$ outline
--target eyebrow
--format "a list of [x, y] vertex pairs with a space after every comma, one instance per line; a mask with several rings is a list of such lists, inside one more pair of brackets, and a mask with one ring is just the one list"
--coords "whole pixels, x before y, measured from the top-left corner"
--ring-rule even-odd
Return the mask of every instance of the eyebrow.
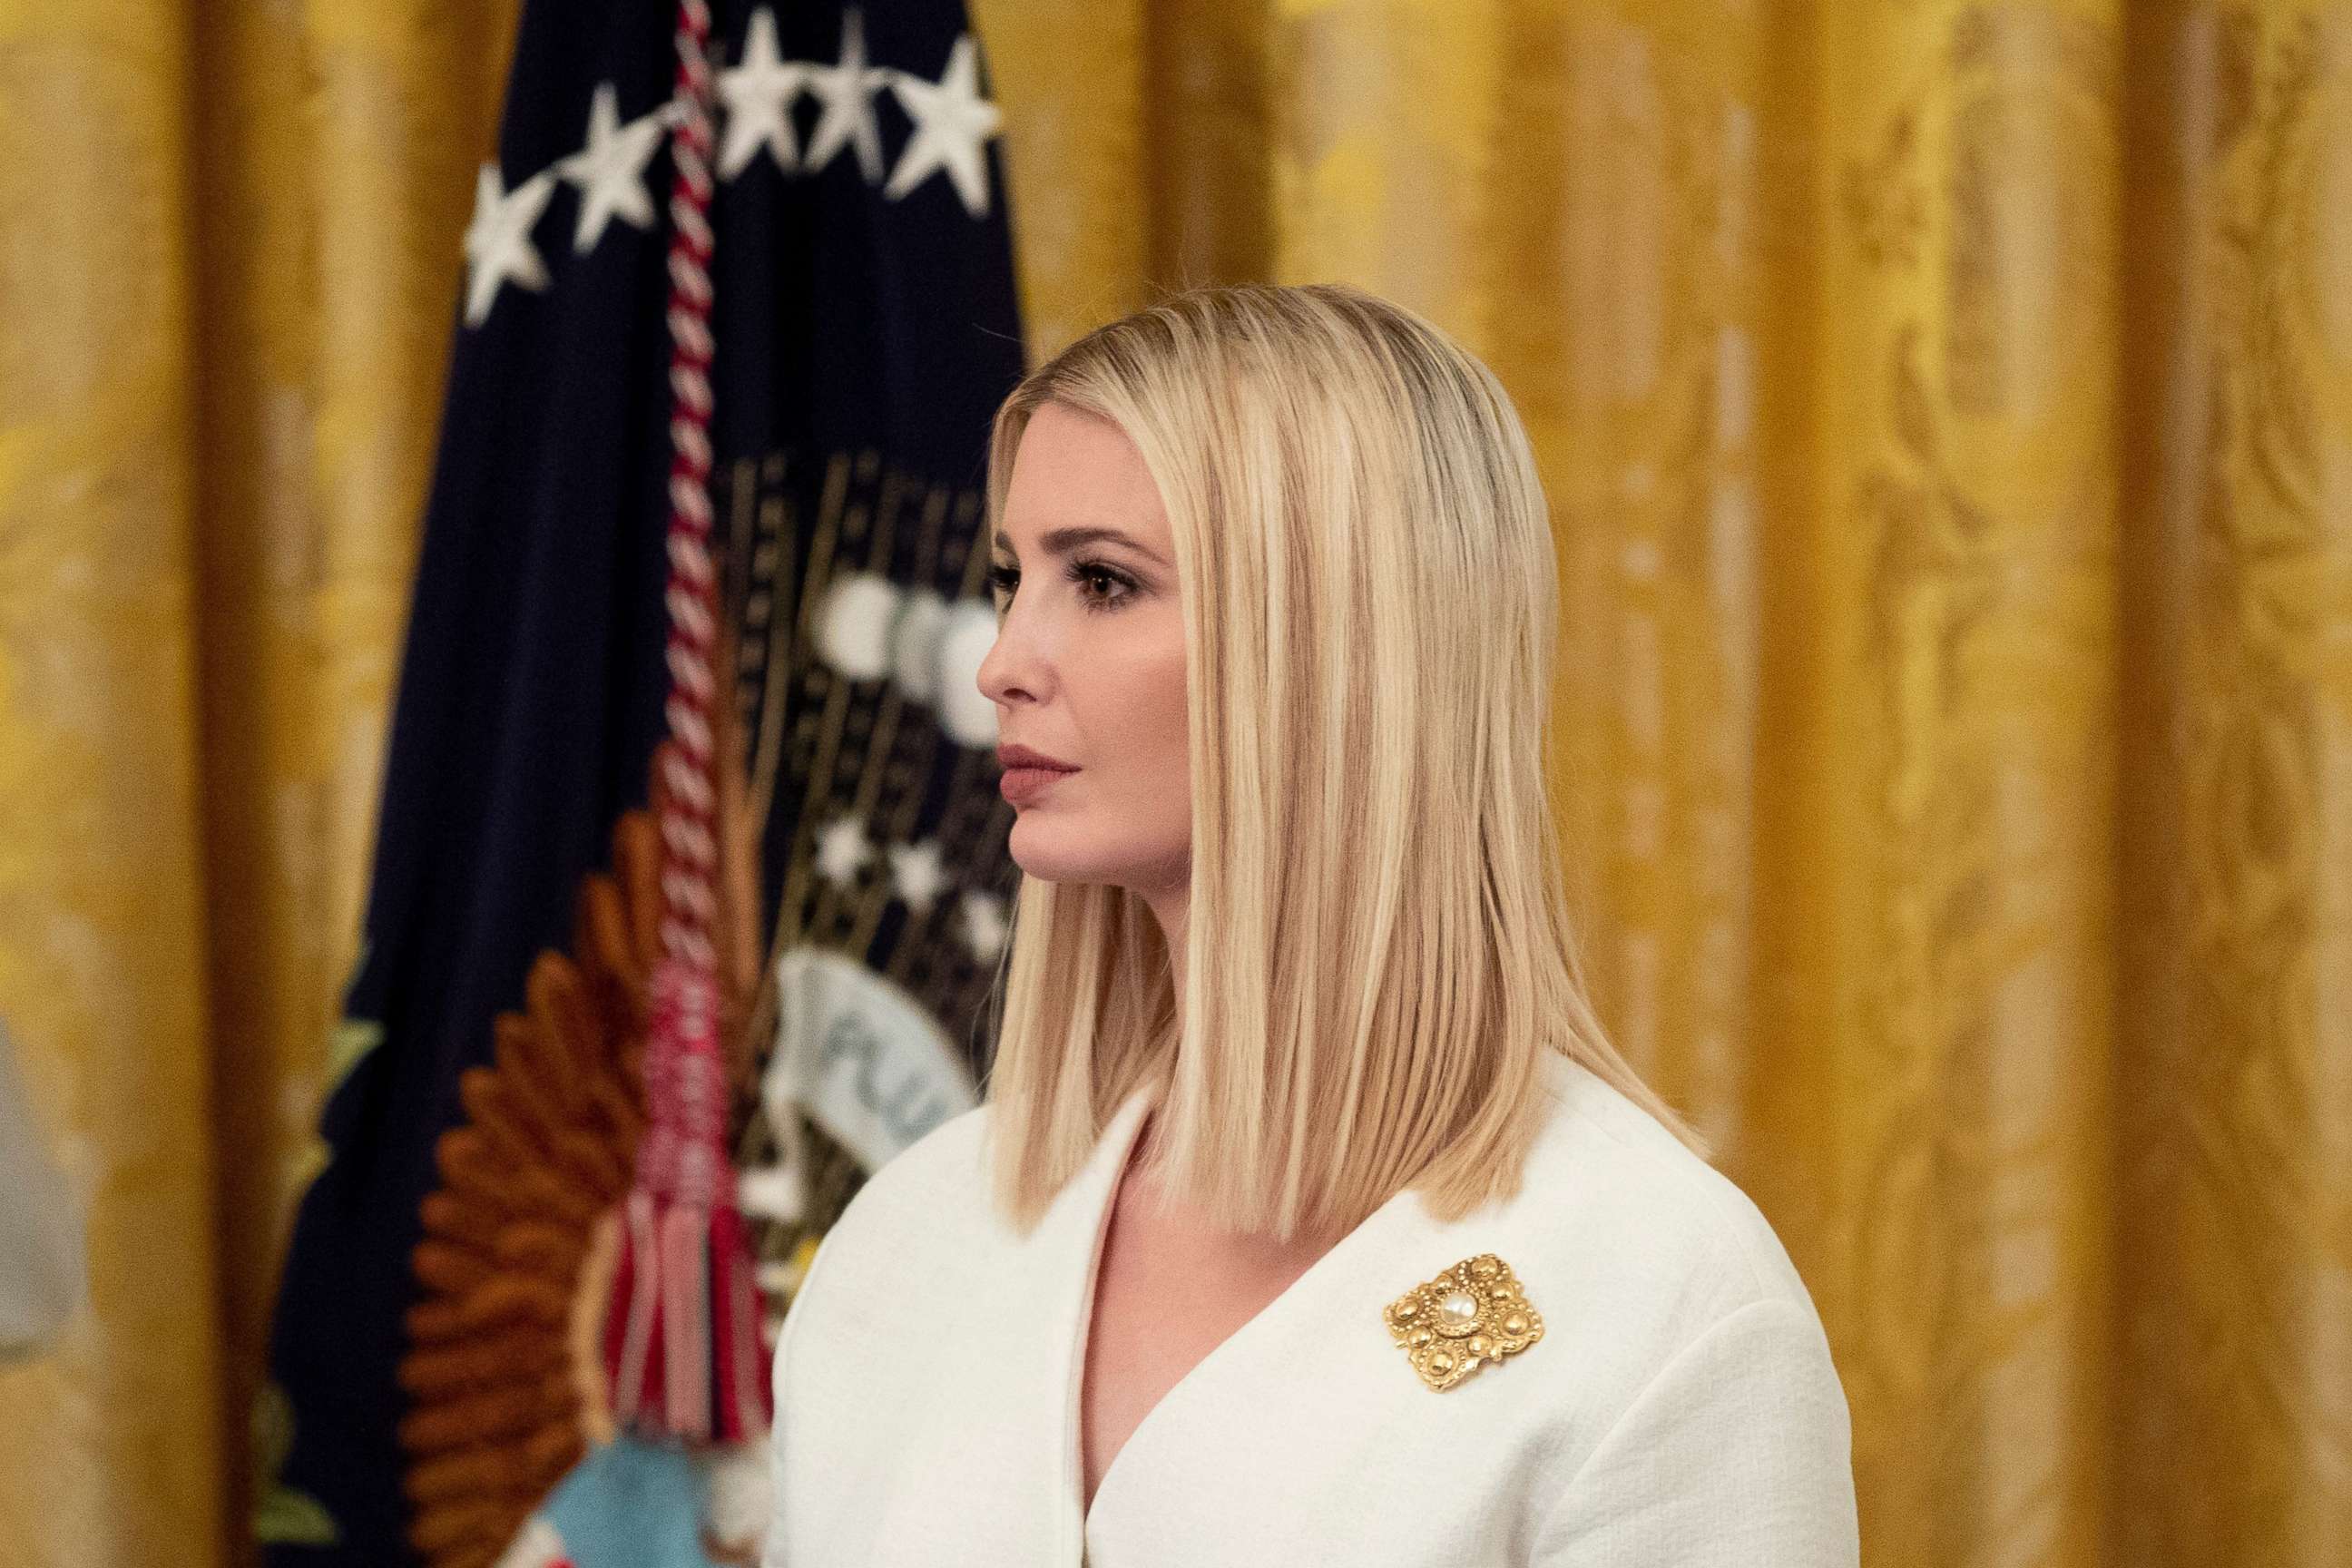
[[[1162, 565], [1167, 563], [1160, 555], [1124, 531], [1105, 526], [1079, 525], [1051, 530], [1040, 536], [1040, 542], [1049, 554], [1066, 554], [1087, 544], [1108, 543], [1124, 546]], [[994, 536], [994, 549], [1018, 556], [1009, 538], [1001, 529]]]

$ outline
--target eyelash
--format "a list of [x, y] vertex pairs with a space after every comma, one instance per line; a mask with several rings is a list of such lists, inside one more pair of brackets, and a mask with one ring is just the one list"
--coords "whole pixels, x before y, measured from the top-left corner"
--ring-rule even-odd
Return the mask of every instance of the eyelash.
[[[1093, 611], [1107, 611], [1120, 607], [1135, 585], [1121, 574], [1097, 561], [1079, 559], [1069, 562], [1065, 575], [1070, 582], [1082, 584], [1097, 575], [1127, 591], [1113, 596], [1084, 597], [1087, 609]], [[986, 574], [992, 595], [1009, 594], [1016, 588], [1021, 574], [1017, 567], [993, 564]]]

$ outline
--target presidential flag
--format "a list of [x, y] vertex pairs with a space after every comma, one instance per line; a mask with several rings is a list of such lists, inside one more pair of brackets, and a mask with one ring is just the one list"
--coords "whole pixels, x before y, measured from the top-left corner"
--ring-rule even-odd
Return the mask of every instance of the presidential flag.
[[[371, 889], [320, 1129], [330, 1157], [300, 1203], [273, 1328], [256, 1528], [272, 1564], [538, 1565], [719, 1562], [754, 1552], [764, 1516], [753, 1433], [709, 1423], [704, 1442], [674, 1442], [612, 1373], [615, 1299], [631, 1299], [630, 1202], [646, 1145], [656, 984], [683, 906], [701, 908], [715, 996], [686, 1010], [725, 1067], [721, 1127], [768, 1342], [818, 1237], [867, 1173], [974, 1099], [1013, 879], [993, 758], [994, 713], [972, 682], [994, 631], [980, 532], [988, 419], [1023, 369], [998, 132], [982, 50], [954, 0], [904, 0], [887, 7], [719, 4], [698, 19], [665, 0], [530, 0], [521, 21], [496, 155], [478, 174], [446, 393], [383, 784]], [[681, 463], [709, 509], [708, 735], [680, 750], [675, 654]], [[677, 868], [698, 824], [709, 832], [702, 902], [680, 889]], [[714, 1340], [709, 1364], [670, 1360], [702, 1389], [743, 1384]], [[694, 134], [691, 51], [709, 65], [701, 142]], [[708, 236], [679, 240], [681, 193], [693, 187]]]

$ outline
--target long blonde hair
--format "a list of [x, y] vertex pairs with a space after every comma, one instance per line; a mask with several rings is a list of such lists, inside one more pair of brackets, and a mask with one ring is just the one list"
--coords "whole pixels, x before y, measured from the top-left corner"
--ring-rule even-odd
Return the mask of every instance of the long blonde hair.
[[1093, 1151], [1108, 1119], [1136, 1088], [1158, 1089], [1153, 1176], [1216, 1226], [1282, 1237], [1345, 1232], [1407, 1187], [1443, 1220], [1515, 1194], [1544, 1110], [1540, 1052], [1561, 1050], [1630, 1097], [1703, 1155], [1706, 1145], [1605, 1038], [1581, 976], [1542, 771], [1559, 595], [1548, 507], [1517, 410], [1492, 373], [1423, 317], [1350, 286], [1192, 288], [1084, 335], [1024, 378], [994, 416], [986, 501], [992, 537], [1027, 421], [1048, 400], [1111, 422], [1135, 444], [1156, 483], [1171, 526], [1185, 624], [1192, 847], [1181, 1010], [1163, 936], [1143, 900], [1119, 886], [1021, 880], [1003, 974], [996, 1051], [986, 1086], [995, 1202], [1024, 1234]]

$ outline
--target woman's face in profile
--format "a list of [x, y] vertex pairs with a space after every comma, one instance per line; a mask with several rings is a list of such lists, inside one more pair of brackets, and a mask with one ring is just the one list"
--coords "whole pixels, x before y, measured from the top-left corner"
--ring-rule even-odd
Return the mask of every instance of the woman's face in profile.
[[1050, 401], [1034, 411], [1021, 438], [994, 545], [992, 578], [999, 616], [998, 637], [977, 673], [977, 685], [997, 708], [999, 749], [1024, 746], [1073, 770], [1055, 773], [1011, 769], [1004, 784], [1017, 811], [1009, 850], [1024, 873], [1048, 881], [1111, 883], [1147, 893], [1187, 885], [1191, 838], [1183, 622], [1170, 529], [1160, 495], [1138, 450], [1117, 426]]

